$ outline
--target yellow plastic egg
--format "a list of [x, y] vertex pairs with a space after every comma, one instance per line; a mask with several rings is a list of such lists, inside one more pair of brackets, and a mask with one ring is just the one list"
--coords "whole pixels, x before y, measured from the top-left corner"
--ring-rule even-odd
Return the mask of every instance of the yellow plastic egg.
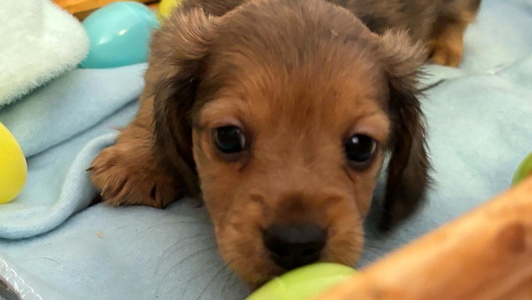
[[0, 205], [11, 201], [20, 194], [26, 182], [27, 176], [27, 166], [25, 157], [20, 146], [13, 136], [4, 125], [0, 122]]
[[180, 5], [183, 0], [161, 0], [159, 4], [158, 9], [158, 13], [157, 13], [159, 20], [163, 20], [169, 17], [174, 9]]

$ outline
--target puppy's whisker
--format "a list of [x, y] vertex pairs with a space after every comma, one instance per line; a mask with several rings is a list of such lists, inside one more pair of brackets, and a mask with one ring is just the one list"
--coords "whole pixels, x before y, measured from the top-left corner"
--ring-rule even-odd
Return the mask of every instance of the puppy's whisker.
[[208, 283], [209, 284], [206, 284], [201, 293], [200, 293], [196, 299], [199, 300], [203, 294], [207, 291], [207, 288], [211, 286], [212, 283], [223, 271], [228, 270], [229, 270], [227, 267], [227, 263], [224, 263], [219, 269], [211, 278]]
[[438, 81], [425, 87], [420, 89], [419, 92], [423, 93], [424, 95], [424, 92], [434, 88], [438, 86], [444, 82], [446, 81], [446, 79], [442, 79]]
[[232, 279], [233, 284], [238, 279], [234, 274], [230, 268], [229, 267], [227, 262], [225, 265], [226, 270], [228, 271], [228, 275], [225, 277], [220, 290], [220, 297], [225, 294], [225, 292], [226, 286], [230, 278], [231, 279]]
[[[160, 268], [160, 267], [165, 260], [170, 254], [174, 253], [174, 254], [185, 248], [197, 245], [201, 241], [210, 239], [213, 237], [197, 236], [190, 236], [185, 238], [184, 238], [177, 241], [173, 243], [166, 249], [161, 257], [161, 261], [159, 262], [158, 266], [155, 271], [157, 274]], [[181, 246], [174, 248], [177, 244], [181, 244]], [[192, 240], [191, 242], [187, 242], [186, 241], [190, 241], [188, 240]], [[215, 246], [217, 245], [213, 245], [211, 246]], [[187, 243], [183, 244], [185, 242]]]
[[145, 231], [162, 226], [170, 225], [185, 224], [205, 224], [205, 222], [199, 221], [181, 221], [177, 220], [179, 221], [172, 221], [160, 223], [150, 226], [145, 229]]
[[162, 277], [165, 278], [172, 272], [179, 267], [180, 264], [186, 260], [189, 260], [196, 257], [200, 256], [204, 253], [210, 251], [215, 251], [217, 247], [215, 246], [211, 247], [209, 247], [199, 250], [192, 254], [184, 257], [175, 263]]
[[191, 286], [191, 284], [190, 283], [194, 281], [198, 278], [204, 278], [208, 276], [204, 274], [209, 274], [213, 273], [211, 271], [212, 269], [216, 269], [218, 265], [216, 264], [214, 265], [210, 265], [205, 268], [202, 268], [184, 282], [185, 290], [184, 288], [183, 294], [186, 295], [189, 290]]
[[[203, 255], [205, 252], [212, 251], [216, 251], [216, 246], [212, 246], [214, 247], [209, 247], [201, 249], [190, 255], [184, 257], [178, 261], [171, 267], [170, 267], [168, 271], [164, 273], [165, 274], [161, 277], [162, 279], [157, 290], [157, 293], [159, 293], [161, 289], [163, 282], [169, 275], [169, 274], [174, 273], [181, 263], [192, 258]], [[179, 247], [182, 248], [184, 247]]]

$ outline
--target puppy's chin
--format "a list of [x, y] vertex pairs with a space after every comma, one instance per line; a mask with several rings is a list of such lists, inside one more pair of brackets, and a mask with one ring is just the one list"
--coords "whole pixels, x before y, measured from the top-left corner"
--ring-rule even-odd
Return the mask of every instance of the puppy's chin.
[[[278, 266], [270, 259], [270, 254], [262, 244], [262, 239], [257, 238], [261, 236], [258, 229], [253, 232], [252, 227], [258, 228], [252, 225], [237, 227], [228, 224], [224, 224], [227, 225], [216, 229], [216, 236], [218, 243], [219, 251], [229, 268], [233, 270], [247, 285], [251, 290], [255, 290], [273, 278], [289, 271]], [[322, 255], [318, 262], [332, 262], [352, 266], [359, 260], [363, 246], [363, 236], [360, 224], [347, 229], [348, 228], [336, 229], [337, 235], [331, 237], [327, 245], [322, 251]], [[347, 225], [341, 223], [338, 225]], [[361, 230], [352, 230], [359, 228]]]
[[[227, 262], [229, 267], [241, 278], [251, 291], [254, 291], [275, 277], [283, 274], [289, 271], [281, 268], [274, 264], [270, 259], [264, 258], [260, 259], [251, 257], [235, 259], [236, 253], [226, 253], [220, 249], [221, 254]], [[333, 257], [330, 253], [339, 253], [339, 251], [325, 251], [323, 257], [319, 262], [329, 262], [341, 264], [348, 266], [352, 266], [357, 262], [360, 257], [362, 247], [359, 247], [360, 250]]]
[[234, 271], [243, 281], [251, 291], [254, 291], [275, 277], [277, 277], [288, 271], [281, 268], [274, 263], [268, 256], [266, 252], [262, 255], [254, 257], [250, 256], [244, 256], [237, 251], [232, 251], [225, 249], [220, 244], [220, 252], [223, 258], [227, 263], [228, 267]]
[[235, 272], [248, 286], [252, 290], [256, 289], [274, 277], [283, 273], [285, 271], [276, 265], [269, 257], [268, 253], [261, 243], [261, 239], [256, 238], [261, 234], [243, 233], [229, 225], [221, 229], [216, 229], [216, 237], [218, 244], [219, 252], [229, 268]]
[[[215, 231], [215, 235], [220, 254], [229, 268], [235, 272], [250, 288], [255, 289], [274, 277], [289, 271], [277, 265], [271, 258], [271, 254], [264, 244], [264, 230], [271, 222], [268, 211], [258, 201], [250, 201], [248, 196], [241, 201], [235, 200], [230, 207], [225, 210], [225, 214], [221, 213], [217, 205], [225, 202], [207, 196], [205, 201], [210, 212]], [[363, 237], [362, 218], [353, 208], [353, 200], [344, 196], [344, 201], [339, 201], [323, 210], [320, 215], [323, 224], [327, 224], [328, 232], [325, 246], [321, 251], [320, 262], [333, 262], [351, 266], [355, 264], [359, 258], [363, 247]]]

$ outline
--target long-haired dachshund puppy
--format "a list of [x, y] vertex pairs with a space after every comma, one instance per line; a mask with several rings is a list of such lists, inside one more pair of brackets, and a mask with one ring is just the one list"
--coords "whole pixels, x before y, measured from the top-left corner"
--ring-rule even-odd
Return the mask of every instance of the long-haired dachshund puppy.
[[116, 144], [102, 151], [91, 165], [92, 179], [105, 201], [112, 205], [144, 205], [163, 207], [185, 195], [202, 197], [211, 216], [220, 252], [230, 267], [251, 285], [255, 286], [284, 271], [316, 261], [328, 261], [351, 265], [359, 258], [363, 243], [362, 228], [385, 157], [389, 154], [382, 226], [388, 228], [408, 215], [421, 201], [429, 180], [424, 124], [416, 87], [418, 68], [428, 59], [441, 64], [456, 66], [460, 61], [463, 46], [462, 37], [467, 24], [472, 21], [478, 9], [480, 0], [194, 0], [186, 1], [153, 36], [145, 86], [138, 115], [121, 133]]

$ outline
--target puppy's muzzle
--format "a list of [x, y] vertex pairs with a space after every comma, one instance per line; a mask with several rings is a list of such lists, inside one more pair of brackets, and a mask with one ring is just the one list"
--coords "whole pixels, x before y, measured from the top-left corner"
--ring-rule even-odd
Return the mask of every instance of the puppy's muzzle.
[[306, 223], [302, 224], [274, 224], [265, 230], [263, 236], [264, 247], [270, 252], [271, 259], [279, 266], [286, 270], [292, 269], [318, 261], [322, 251], [326, 243], [326, 230], [318, 225], [313, 223]]

